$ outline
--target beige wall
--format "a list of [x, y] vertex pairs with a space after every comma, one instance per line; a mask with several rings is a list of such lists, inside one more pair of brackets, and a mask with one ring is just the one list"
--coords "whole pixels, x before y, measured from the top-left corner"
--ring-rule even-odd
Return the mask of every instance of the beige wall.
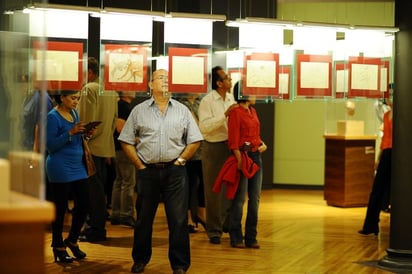
[[[291, 102], [276, 102], [275, 123], [274, 166], [274, 184], [315, 185], [323, 186], [324, 182], [324, 141], [323, 136], [325, 129], [326, 104], [322, 101], [307, 100], [303, 101], [296, 100]], [[278, 19], [342, 24], [394, 27], [394, 1], [390, 2], [386, 1], [364, 2], [357, 1], [333, 3], [323, 1], [317, 2], [283, 0], [278, 2]], [[373, 107], [372, 101], [368, 106]]]
[[394, 1], [350, 1], [346, 2], [342, 1], [302, 1], [289, 1], [278, 1], [277, 12], [277, 19], [284, 20], [289, 20], [306, 21], [343, 24], [394, 27]]

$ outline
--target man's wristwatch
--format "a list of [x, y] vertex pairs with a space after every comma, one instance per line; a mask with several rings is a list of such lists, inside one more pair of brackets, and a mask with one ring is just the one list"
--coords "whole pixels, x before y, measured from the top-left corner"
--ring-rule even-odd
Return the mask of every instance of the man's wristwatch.
[[186, 162], [186, 159], [178, 157], [180, 158], [177, 159], [178, 163], [182, 166], [185, 166]]

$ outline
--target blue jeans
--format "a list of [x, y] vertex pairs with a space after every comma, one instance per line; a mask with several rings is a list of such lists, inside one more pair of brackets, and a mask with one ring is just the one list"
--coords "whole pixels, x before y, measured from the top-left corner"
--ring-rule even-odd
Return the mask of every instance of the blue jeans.
[[232, 204], [230, 215], [230, 227], [229, 232], [231, 245], [235, 245], [243, 242], [242, 225], [243, 206], [245, 202], [246, 192], [248, 195], [247, 215], [246, 219], [244, 241], [246, 245], [249, 245], [257, 243], [257, 233], [258, 213], [260, 198], [262, 183], [262, 176], [263, 172], [262, 167], [262, 160], [260, 152], [248, 152], [249, 156], [260, 168], [252, 178], [248, 179], [242, 175], [240, 179], [239, 186]]
[[138, 195], [136, 205], [137, 215], [137, 219], [134, 231], [134, 239], [132, 253], [132, 257], [135, 263], [142, 263], [147, 264], [150, 260], [152, 253], [152, 228], [158, 205], [161, 197], [164, 204], [169, 231], [169, 259], [172, 269], [181, 268], [187, 270], [190, 265], [190, 250], [187, 209], [188, 209], [188, 186], [186, 170], [185, 166], [170, 165], [164, 168], [158, 168], [148, 167], [138, 171], [137, 189]]

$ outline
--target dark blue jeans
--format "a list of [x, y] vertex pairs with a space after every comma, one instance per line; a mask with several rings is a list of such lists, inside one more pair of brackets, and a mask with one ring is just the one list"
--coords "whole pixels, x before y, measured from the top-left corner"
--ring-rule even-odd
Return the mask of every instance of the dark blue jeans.
[[134, 240], [132, 252], [132, 257], [135, 263], [142, 263], [147, 264], [150, 260], [152, 253], [152, 238], [153, 224], [160, 198], [163, 201], [169, 230], [169, 259], [172, 269], [181, 268], [187, 270], [190, 265], [190, 250], [189, 233], [187, 224], [188, 194], [188, 186], [186, 170], [184, 166], [171, 165], [165, 168], [156, 168], [148, 167], [138, 171], [137, 189], [138, 195], [136, 205], [137, 215], [137, 219], [134, 231]]
[[243, 242], [242, 224], [241, 224], [243, 213], [243, 207], [245, 202], [246, 194], [247, 193], [248, 200], [244, 239], [246, 245], [251, 245], [257, 243], [257, 234], [258, 214], [262, 182], [262, 176], [263, 172], [262, 167], [262, 160], [260, 152], [248, 152], [249, 156], [260, 168], [252, 178], [248, 179], [242, 175], [239, 184], [235, 197], [233, 201], [230, 213], [230, 228], [229, 230], [231, 245], [235, 245]]

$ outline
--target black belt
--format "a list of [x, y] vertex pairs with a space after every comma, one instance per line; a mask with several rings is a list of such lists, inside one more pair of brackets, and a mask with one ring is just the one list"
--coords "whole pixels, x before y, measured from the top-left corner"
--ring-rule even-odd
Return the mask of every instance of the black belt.
[[227, 145], [228, 141], [226, 139], [225, 141], [221, 141], [213, 142], [206, 141], [207, 143], [214, 144], [219, 144], [226, 143]]
[[165, 162], [153, 163], [148, 164], [144, 163], [146, 167], [150, 168], [161, 169], [169, 167], [175, 163], [176, 159], [173, 160], [169, 162]]

